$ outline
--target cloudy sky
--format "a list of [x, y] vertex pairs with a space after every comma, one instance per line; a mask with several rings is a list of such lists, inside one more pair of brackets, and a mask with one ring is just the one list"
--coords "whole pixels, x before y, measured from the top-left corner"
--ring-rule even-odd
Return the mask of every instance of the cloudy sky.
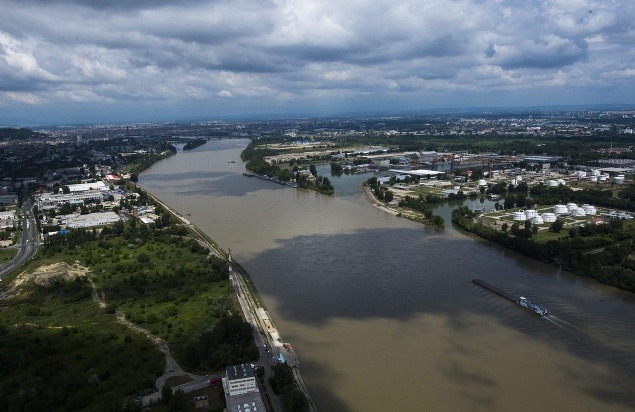
[[382, 1], [366, 0], [47, 0], [0, 0], [0, 124], [20, 121], [42, 123], [173, 120], [235, 116], [329, 114], [357, 112], [408, 111], [443, 108], [635, 103], [635, 0], [455, 0]]

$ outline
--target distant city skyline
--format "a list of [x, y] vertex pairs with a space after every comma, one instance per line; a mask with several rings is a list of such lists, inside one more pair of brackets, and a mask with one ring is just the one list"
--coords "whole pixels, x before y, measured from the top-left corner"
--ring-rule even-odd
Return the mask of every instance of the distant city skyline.
[[109, 0], [0, 0], [0, 125], [112, 123], [276, 116], [336, 115], [350, 113], [408, 112], [479, 107], [516, 107], [613, 104], [635, 105], [635, 3], [629, 0], [603, 1], [532, 1], [502, 0], [345, 2], [329, 0], [195, 1], [141, 0], [137, 1]]

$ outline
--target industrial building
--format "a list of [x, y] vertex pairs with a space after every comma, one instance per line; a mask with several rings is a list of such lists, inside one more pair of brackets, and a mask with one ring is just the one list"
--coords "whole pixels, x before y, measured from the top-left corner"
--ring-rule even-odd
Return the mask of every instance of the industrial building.
[[93, 201], [97, 200], [101, 201], [103, 197], [103, 193], [98, 190], [91, 190], [83, 193], [67, 194], [42, 193], [37, 200], [37, 205], [40, 210], [45, 210], [58, 208], [60, 206], [65, 203], [76, 204], [83, 204], [86, 200]]
[[422, 169], [410, 170], [391, 169], [387, 171], [392, 174], [406, 174], [417, 177], [421, 178], [426, 177], [435, 177], [439, 175], [443, 175], [444, 172]]
[[72, 184], [67, 186], [72, 194], [82, 193], [96, 191], [106, 191], [110, 188], [102, 181], [98, 181], [96, 182], [76, 184]]
[[62, 225], [64, 225], [68, 228], [83, 228], [88, 227], [101, 226], [114, 223], [120, 220], [119, 215], [111, 211], [106, 212], [94, 213], [84, 215], [78, 214], [64, 215], [60, 217]]

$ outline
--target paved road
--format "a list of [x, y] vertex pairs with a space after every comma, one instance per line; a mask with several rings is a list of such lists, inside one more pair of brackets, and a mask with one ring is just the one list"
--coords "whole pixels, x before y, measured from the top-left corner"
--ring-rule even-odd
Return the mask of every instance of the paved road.
[[29, 199], [26, 199], [22, 208], [22, 233], [19, 251], [12, 261], [0, 268], [0, 278], [26, 262], [34, 256], [37, 251], [38, 244], [37, 239], [36, 222], [31, 203]]
[[232, 271], [230, 276], [231, 282], [235, 290], [240, 306], [247, 321], [252, 327], [254, 340], [259, 350], [260, 357], [257, 364], [264, 367], [265, 374], [264, 380], [267, 391], [273, 404], [274, 412], [283, 410], [279, 397], [274, 395], [269, 383], [269, 378], [272, 376], [271, 371], [271, 367], [277, 363], [277, 358], [269, 356], [273, 353], [273, 343], [268, 338], [266, 343], [263, 335], [267, 337], [270, 335], [263, 333], [264, 326], [260, 324], [259, 319], [255, 312], [256, 305], [249, 291], [241, 274]]

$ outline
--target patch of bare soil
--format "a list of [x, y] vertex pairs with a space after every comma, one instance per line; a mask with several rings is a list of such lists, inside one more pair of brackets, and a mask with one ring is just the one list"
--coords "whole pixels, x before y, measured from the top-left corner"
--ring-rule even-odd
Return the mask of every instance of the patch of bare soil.
[[33, 270], [25, 271], [19, 274], [14, 280], [6, 292], [0, 298], [5, 298], [13, 294], [18, 294], [20, 286], [30, 282], [43, 286], [49, 286], [55, 279], [72, 280], [79, 277], [88, 275], [89, 269], [76, 262], [72, 265], [65, 262], [58, 262], [47, 265], [43, 265]]

